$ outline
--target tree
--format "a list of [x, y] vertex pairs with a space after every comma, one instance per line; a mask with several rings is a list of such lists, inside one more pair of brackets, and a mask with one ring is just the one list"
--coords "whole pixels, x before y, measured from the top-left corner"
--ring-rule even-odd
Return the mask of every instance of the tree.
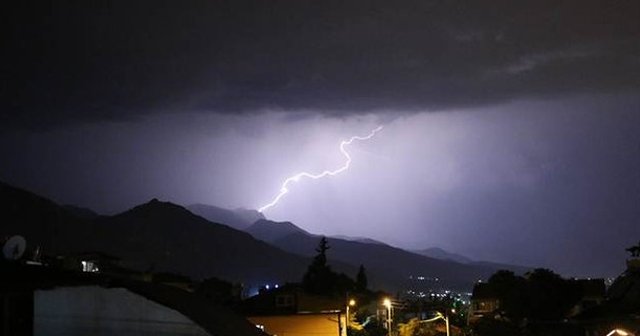
[[334, 280], [336, 280], [333, 272], [327, 262], [326, 251], [330, 249], [326, 237], [322, 237], [320, 242], [315, 251], [319, 253], [314, 258], [312, 262], [309, 266], [303, 278], [303, 286], [308, 292], [316, 294], [331, 294]]
[[357, 291], [360, 292], [364, 292], [367, 290], [368, 284], [365, 267], [361, 264], [359, 268], [358, 272], [356, 276], [356, 281], [355, 286]]
[[563, 319], [570, 308], [574, 306], [579, 300], [581, 295], [580, 289], [576, 284], [566, 280], [552, 271], [547, 269], [536, 269], [528, 274], [527, 283], [527, 293], [529, 297], [529, 317], [534, 319], [551, 320], [556, 320]]
[[632, 254], [631, 255], [633, 258], [640, 257], [640, 241], [637, 245], [633, 246], [630, 247], [625, 250]]
[[303, 277], [303, 288], [310, 293], [320, 295], [344, 295], [348, 292], [354, 290], [355, 286], [354, 280], [342, 273], [333, 272], [327, 262], [327, 258], [326, 253], [330, 248], [326, 238], [322, 237], [316, 249], [317, 254], [312, 261]]
[[578, 301], [580, 297], [580, 287], [574, 283], [564, 279], [557, 274], [547, 269], [536, 269], [531, 272], [527, 273], [525, 277], [517, 276], [512, 272], [503, 270], [497, 272], [489, 278], [488, 285], [500, 303], [500, 314], [514, 322], [520, 321], [525, 318], [535, 320], [562, 320], [566, 314]]
[[526, 280], [520, 276], [516, 276], [513, 272], [506, 270], [499, 270], [489, 278], [488, 283], [491, 289], [491, 291], [497, 295], [500, 303], [500, 308], [501, 312], [507, 314], [509, 318], [517, 320], [526, 317], [527, 313], [526, 310], [529, 305], [528, 301]]

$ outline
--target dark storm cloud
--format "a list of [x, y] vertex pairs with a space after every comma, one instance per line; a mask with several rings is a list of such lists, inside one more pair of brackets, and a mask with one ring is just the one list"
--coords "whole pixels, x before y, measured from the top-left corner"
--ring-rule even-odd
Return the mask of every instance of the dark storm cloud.
[[4, 125], [43, 127], [66, 121], [120, 119], [146, 113], [184, 111], [253, 112], [268, 109], [324, 111], [335, 114], [384, 110], [432, 110], [491, 104], [521, 98], [535, 98], [609, 92], [637, 91], [640, 87], [639, 1], [423, 1], [231, 1], [160, 1], [97, 1], [17, 3], [3, 21], [3, 50], [0, 122]]

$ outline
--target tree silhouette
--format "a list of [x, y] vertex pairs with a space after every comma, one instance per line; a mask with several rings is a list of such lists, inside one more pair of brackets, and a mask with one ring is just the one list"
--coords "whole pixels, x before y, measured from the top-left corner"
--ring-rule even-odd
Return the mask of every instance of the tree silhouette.
[[355, 286], [357, 291], [360, 292], [364, 292], [367, 290], [368, 284], [365, 267], [361, 264], [359, 268], [358, 272], [356, 276], [356, 281]]
[[326, 251], [330, 249], [327, 239], [323, 236], [316, 250], [318, 253], [314, 258], [312, 262], [309, 266], [303, 278], [303, 287], [309, 292], [317, 294], [330, 294], [332, 290], [332, 283], [334, 279], [334, 274], [327, 262]]
[[529, 305], [529, 299], [527, 295], [527, 288], [526, 280], [520, 276], [516, 276], [512, 271], [504, 270], [499, 270], [489, 278], [488, 283], [494, 293], [496, 293], [500, 302], [500, 308], [502, 312], [508, 314], [511, 319], [519, 319], [526, 317], [527, 313], [526, 309]]
[[347, 292], [353, 290], [355, 286], [354, 281], [345, 274], [333, 272], [331, 268], [327, 263], [326, 251], [330, 249], [327, 238], [322, 237], [316, 249], [317, 254], [308, 268], [303, 278], [303, 287], [307, 292], [319, 295], [343, 295]]
[[502, 270], [497, 272], [489, 278], [488, 285], [500, 301], [500, 311], [513, 321], [525, 318], [543, 320], [558, 320], [563, 318], [569, 309], [577, 303], [581, 295], [581, 288], [573, 282], [563, 279], [557, 274], [547, 269], [534, 269], [524, 277], [518, 276], [510, 271]]
[[640, 241], [638, 244], [630, 247], [625, 250], [629, 252], [630, 252], [632, 257], [637, 258], [635, 257], [640, 257]]

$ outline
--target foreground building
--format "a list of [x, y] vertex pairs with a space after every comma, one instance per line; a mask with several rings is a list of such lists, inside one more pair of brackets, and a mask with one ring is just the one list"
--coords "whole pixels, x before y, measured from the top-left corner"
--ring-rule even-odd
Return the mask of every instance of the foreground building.
[[292, 285], [282, 287], [269, 290], [263, 290], [257, 295], [246, 300], [243, 305], [243, 309], [248, 320], [267, 333], [272, 335], [287, 336], [346, 336], [345, 317], [346, 304], [343, 299], [317, 296], [306, 293], [299, 287]]
[[1, 262], [0, 267], [0, 302], [4, 308], [0, 317], [0, 334], [15, 336], [52, 336], [97, 335], [102, 336], [165, 335], [188, 336], [265, 336], [262, 332], [245, 319], [226, 308], [215, 304], [180, 288], [101, 274], [96, 272], [78, 272], [55, 269], [42, 266], [32, 266], [6, 262]]
[[575, 321], [584, 326], [586, 336], [606, 335], [614, 329], [623, 330], [632, 335], [640, 335], [640, 258], [634, 257], [627, 261], [627, 270], [616, 279], [607, 292], [607, 300], [602, 304], [586, 311], [576, 317]]
[[471, 299], [470, 300], [470, 305], [468, 315], [468, 323], [472, 324], [485, 316], [490, 316], [499, 310], [500, 305], [500, 301], [498, 298], [498, 293], [495, 293], [493, 289], [486, 283], [478, 283], [474, 286]]

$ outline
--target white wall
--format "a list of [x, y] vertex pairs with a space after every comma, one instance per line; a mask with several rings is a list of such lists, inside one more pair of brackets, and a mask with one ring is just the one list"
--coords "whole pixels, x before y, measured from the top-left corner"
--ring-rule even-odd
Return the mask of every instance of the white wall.
[[96, 286], [86, 286], [82, 287], [62, 287], [49, 290], [38, 290], [34, 292], [34, 336], [84, 336], [88, 335], [99, 336], [141, 336], [148, 335], [203, 336], [209, 334], [179, 312], [158, 304], [123, 288], [112, 288], [108, 289]]

